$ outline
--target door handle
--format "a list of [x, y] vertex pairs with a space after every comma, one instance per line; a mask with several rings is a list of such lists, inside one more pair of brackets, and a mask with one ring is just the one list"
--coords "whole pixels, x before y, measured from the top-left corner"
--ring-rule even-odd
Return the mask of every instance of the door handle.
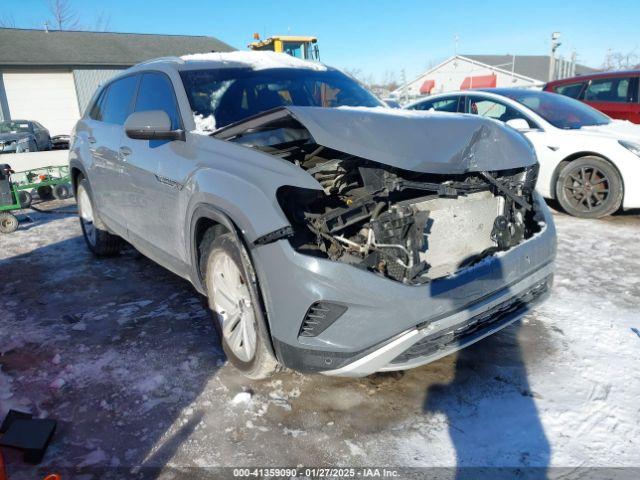
[[96, 141], [95, 137], [91, 136], [89, 136], [88, 139], [87, 139], [89, 143], [94, 144], [96, 143]]

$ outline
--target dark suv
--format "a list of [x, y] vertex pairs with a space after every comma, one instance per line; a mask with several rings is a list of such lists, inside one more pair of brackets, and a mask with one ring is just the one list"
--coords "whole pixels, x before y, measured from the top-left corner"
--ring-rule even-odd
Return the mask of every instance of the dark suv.
[[629, 71], [607, 72], [563, 79], [550, 82], [544, 86], [544, 90], [568, 96], [584, 102], [613, 118], [627, 120], [636, 123], [640, 123], [639, 80], [640, 70]]

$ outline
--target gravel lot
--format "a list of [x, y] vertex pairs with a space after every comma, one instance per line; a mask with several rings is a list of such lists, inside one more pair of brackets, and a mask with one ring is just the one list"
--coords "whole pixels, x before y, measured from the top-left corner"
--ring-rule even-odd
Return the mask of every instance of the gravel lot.
[[[423, 466], [456, 467], [439, 471], [445, 478], [465, 467], [517, 467], [519, 472], [535, 472], [536, 478], [568, 476], [579, 467], [640, 467], [640, 246], [640, 217], [629, 213], [598, 221], [580, 220], [556, 213], [559, 242], [556, 282], [551, 300], [520, 322], [455, 355], [403, 374], [376, 375], [365, 379], [341, 379], [284, 372], [267, 381], [249, 383], [226, 364], [205, 302], [189, 284], [131, 250], [114, 259], [96, 260], [86, 251], [75, 215], [30, 213], [18, 232], [0, 237], [0, 416], [13, 407], [58, 420], [60, 425], [43, 463], [45, 470], [85, 467], [85, 478], [105, 478], [105, 470], [129, 479], [158, 467], [162, 478], [173, 478], [181, 467], [254, 466]], [[33, 473], [21, 468], [20, 456], [11, 452], [6, 458], [13, 479], [33, 478]], [[72, 201], [48, 203], [47, 208], [75, 209]]]

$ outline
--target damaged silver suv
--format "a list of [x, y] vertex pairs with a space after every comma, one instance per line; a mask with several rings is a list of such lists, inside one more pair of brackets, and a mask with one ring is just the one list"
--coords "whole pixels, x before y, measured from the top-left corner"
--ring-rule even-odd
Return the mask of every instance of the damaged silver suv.
[[207, 297], [217, 319], [223, 346], [230, 361], [249, 378], [264, 378], [282, 365], [299, 371], [359, 377], [380, 371], [401, 370], [428, 363], [476, 341], [516, 321], [550, 291], [556, 247], [553, 219], [535, 188], [538, 167], [533, 148], [521, 134], [492, 120], [472, 116], [390, 110], [359, 84], [336, 69], [269, 52], [223, 53], [154, 60], [127, 70], [100, 89], [74, 130], [70, 161], [82, 229], [88, 248], [98, 256], [117, 254], [124, 239], [153, 260], [192, 282], [196, 289]]

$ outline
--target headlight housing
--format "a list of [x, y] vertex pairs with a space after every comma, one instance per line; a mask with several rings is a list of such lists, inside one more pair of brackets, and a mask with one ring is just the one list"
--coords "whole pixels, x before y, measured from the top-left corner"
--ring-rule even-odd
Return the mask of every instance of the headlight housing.
[[27, 152], [31, 151], [30, 150], [30, 143], [31, 143], [29, 138], [23, 138], [18, 140], [17, 139], [16, 149], [16, 153]]
[[623, 140], [619, 140], [619, 144], [621, 145], [637, 156], [639, 156], [640, 158], [640, 144], [633, 142]]

